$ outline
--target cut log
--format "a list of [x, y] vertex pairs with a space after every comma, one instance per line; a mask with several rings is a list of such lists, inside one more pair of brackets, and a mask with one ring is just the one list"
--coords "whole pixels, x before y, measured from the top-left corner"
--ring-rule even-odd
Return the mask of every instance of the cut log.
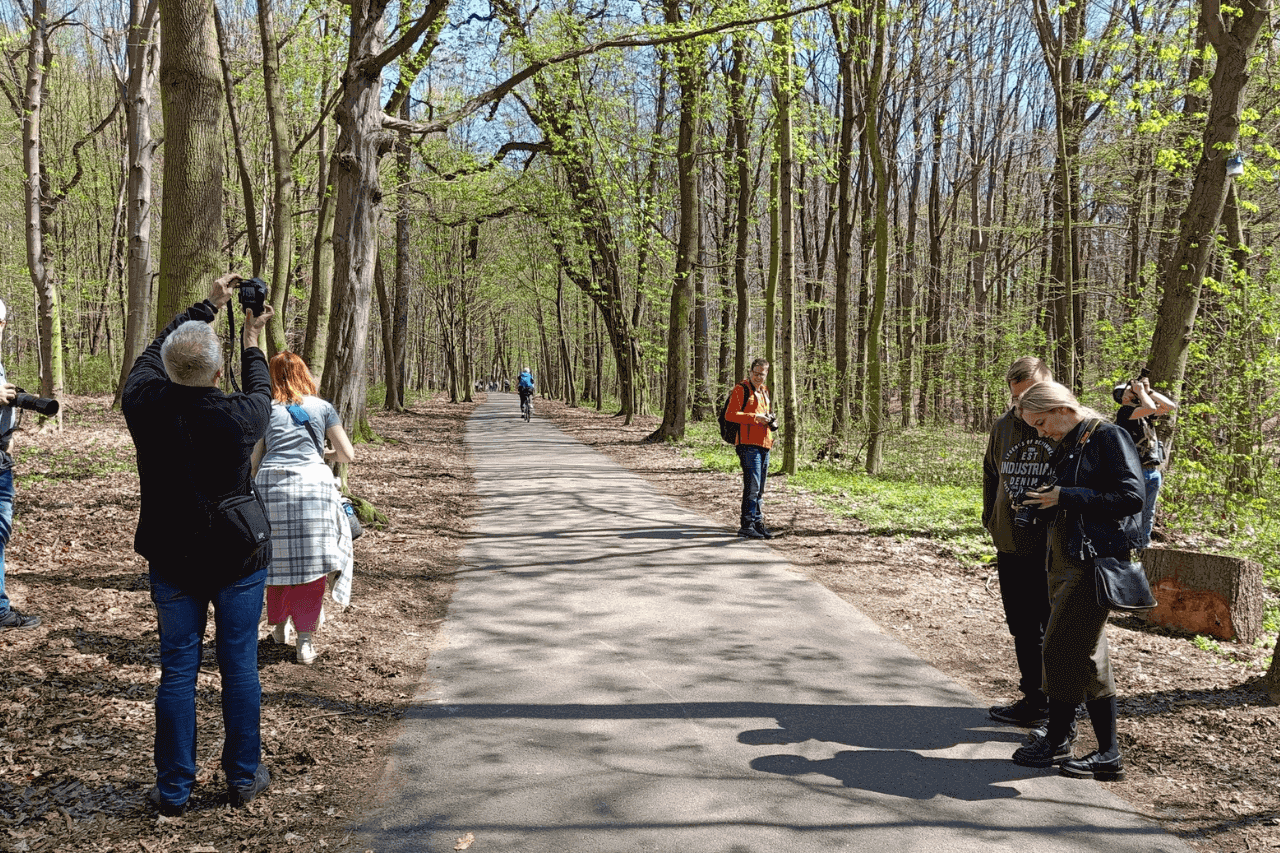
[[1261, 564], [1246, 559], [1185, 550], [1148, 548], [1140, 555], [1157, 604], [1147, 615], [1147, 620], [1156, 624], [1222, 639], [1251, 643], [1261, 635], [1264, 600], [1264, 589]]

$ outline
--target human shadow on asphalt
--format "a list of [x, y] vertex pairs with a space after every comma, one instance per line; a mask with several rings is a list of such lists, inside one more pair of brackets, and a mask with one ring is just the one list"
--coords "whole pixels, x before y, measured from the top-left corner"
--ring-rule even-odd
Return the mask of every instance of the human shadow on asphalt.
[[919, 753], [994, 742], [1008, 742], [1010, 756], [1024, 734], [992, 723], [980, 709], [968, 707], [940, 707], [888, 705], [829, 705], [744, 702], [694, 702], [690, 703], [584, 704], [515, 704], [493, 703], [428, 705], [411, 708], [408, 718], [422, 720], [498, 719], [503, 720], [707, 720], [771, 719], [777, 727], [739, 731], [736, 742], [750, 746], [797, 744], [811, 740], [855, 747], [819, 761], [792, 754], [771, 754], [750, 759], [747, 766], [755, 772], [796, 777], [815, 774], [837, 779], [846, 787], [915, 799], [928, 799], [938, 795], [968, 802], [1019, 797], [1018, 790], [998, 784], [1041, 772], [1017, 767], [1012, 761]]

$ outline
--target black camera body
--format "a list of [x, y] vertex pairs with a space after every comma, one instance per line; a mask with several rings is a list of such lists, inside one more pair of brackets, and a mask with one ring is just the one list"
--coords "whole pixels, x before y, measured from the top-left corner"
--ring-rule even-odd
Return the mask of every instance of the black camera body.
[[766, 424], [771, 431], [777, 431], [779, 427], [778, 421], [776, 413], [769, 413], [767, 416], [767, 420]]
[[1034, 525], [1037, 521], [1037, 513], [1040, 507], [1024, 503], [1030, 494], [1044, 492], [1054, 487], [1057, 481], [1056, 477], [1051, 477], [1035, 486], [1028, 487], [1015, 494], [1011, 495], [1011, 501], [1016, 508], [1013, 523], [1015, 527], [1025, 528]]
[[238, 296], [241, 307], [247, 312], [252, 312], [255, 317], [260, 316], [263, 311], [267, 294], [266, 282], [259, 278], [255, 277], [247, 279], [240, 279], [238, 284], [239, 292]]
[[57, 414], [60, 408], [59, 400], [52, 398], [41, 398], [27, 393], [21, 388], [15, 388], [16, 394], [14, 399], [10, 405], [19, 408], [36, 412], [44, 416], [52, 416]]

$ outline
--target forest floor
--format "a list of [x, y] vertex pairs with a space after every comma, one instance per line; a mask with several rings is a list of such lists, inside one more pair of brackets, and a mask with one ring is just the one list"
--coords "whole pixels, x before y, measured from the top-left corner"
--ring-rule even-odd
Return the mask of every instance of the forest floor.
[[[360, 445], [352, 476], [355, 492], [387, 512], [389, 525], [356, 541], [356, 578], [351, 608], [332, 613], [316, 640], [322, 657], [311, 668], [295, 664], [292, 649], [260, 644], [264, 751], [274, 779], [266, 794], [242, 810], [229, 809], [219, 766], [220, 730], [216, 667], [208, 651], [199, 684], [199, 777], [189, 812], [182, 818], [158, 817], [144, 802], [152, 777], [153, 698], [158, 676], [157, 640], [144, 563], [131, 549], [138, 500], [133, 448], [122, 419], [105, 398], [65, 399], [63, 431], [20, 435], [15, 531], [8, 553], [7, 586], [16, 606], [43, 616], [41, 627], [0, 633], [0, 850], [168, 853], [248, 853], [252, 851], [362, 851], [351, 830], [373, 803], [399, 720], [418, 690], [445, 614], [475, 501], [462, 432], [472, 406], [424, 400], [406, 414], [374, 416], [379, 443]], [[1229, 852], [1280, 848], [1280, 712], [1260, 686], [1262, 650], [1223, 644], [1226, 655], [1200, 650], [1188, 638], [1126, 617], [1113, 620], [1109, 634], [1120, 694], [1120, 730], [1129, 776], [1108, 787], [1199, 850]], [[854, 520], [836, 519], [778, 476], [770, 480], [767, 518], [779, 536], [770, 545], [803, 572], [850, 602], [926, 660], [993, 704], [1014, 698], [1017, 674], [991, 569], [963, 565], [940, 544], [923, 536], [871, 537]], [[644, 477], [672, 499], [734, 529], [740, 478], [707, 471], [674, 447], [641, 443], [657, 422], [646, 417], [624, 428], [621, 419], [540, 400], [537, 413]], [[1084, 724], [1078, 752], [1092, 748]]]

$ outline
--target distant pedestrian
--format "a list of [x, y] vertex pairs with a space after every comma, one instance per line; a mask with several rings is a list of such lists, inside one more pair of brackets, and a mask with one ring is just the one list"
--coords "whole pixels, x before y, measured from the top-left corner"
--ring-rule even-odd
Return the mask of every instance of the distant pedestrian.
[[999, 722], [1032, 728], [1046, 723], [1048, 702], [1043, 688], [1042, 643], [1050, 612], [1045, 553], [1047, 525], [1043, 519], [1032, 515], [1028, 524], [1015, 524], [1015, 511], [1010, 498], [1039, 483], [1049, 474], [1056, 443], [1042, 437], [1019, 417], [1017, 405], [1020, 395], [1034, 384], [1052, 379], [1051, 371], [1041, 359], [1029, 355], [1013, 361], [1005, 375], [1011, 397], [1011, 406], [993, 425], [983, 463], [983, 526], [988, 530], [997, 549], [996, 566], [1005, 620], [1013, 640], [1022, 696], [1012, 704], [991, 707], [988, 714]]
[[753, 539], [773, 539], [773, 534], [763, 523], [762, 501], [768, 474], [770, 449], [773, 442], [773, 431], [776, 427], [776, 417], [772, 414], [770, 397], [765, 383], [769, 372], [769, 362], [758, 357], [752, 362], [748, 376], [734, 388], [727, 402], [725, 416], [727, 420], [739, 424], [736, 448], [743, 474], [743, 485], [738, 536]]
[[1114, 421], [1128, 431], [1138, 451], [1142, 468], [1146, 496], [1142, 516], [1143, 538], [1137, 547], [1145, 548], [1150, 545], [1156, 501], [1162, 484], [1162, 469], [1165, 459], [1163, 447], [1156, 433], [1152, 419], [1173, 412], [1178, 406], [1172, 399], [1151, 388], [1149, 378], [1145, 375], [1116, 386], [1113, 390], [1113, 397], [1120, 406]]
[[[1052, 609], [1043, 644], [1045, 687], [1049, 702], [1046, 732], [1013, 753], [1016, 764], [1041, 768], [1060, 764], [1063, 775], [1116, 781], [1124, 777], [1117, 732], [1117, 700], [1105, 629], [1109, 609], [1097, 602], [1093, 555], [1129, 560], [1139, 540], [1144, 491], [1138, 454], [1127, 432], [1100, 414], [1080, 404], [1068, 389], [1055, 382], [1041, 382], [1024, 391], [1018, 403], [1022, 418], [1041, 435], [1063, 445], [1055, 463], [1056, 485], [1028, 494], [1023, 504], [1051, 517], [1048, 535], [1048, 578]], [[1071, 730], [1077, 706], [1083, 700], [1097, 739], [1099, 749], [1079, 759], [1073, 758]]]
[[[327, 579], [333, 575], [332, 599], [344, 607], [349, 604], [354, 559], [350, 526], [328, 461], [351, 463], [355, 452], [333, 405], [316, 396], [316, 383], [301, 357], [284, 350], [270, 360], [273, 405], [267, 432], [254, 448], [255, 479], [264, 500], [272, 527], [273, 557], [267, 576], [267, 619], [274, 642], [287, 645], [289, 621], [296, 631], [296, 662], [311, 665], [317, 657], [313, 635], [322, 622]], [[332, 444], [332, 450], [325, 450], [325, 438]]]

